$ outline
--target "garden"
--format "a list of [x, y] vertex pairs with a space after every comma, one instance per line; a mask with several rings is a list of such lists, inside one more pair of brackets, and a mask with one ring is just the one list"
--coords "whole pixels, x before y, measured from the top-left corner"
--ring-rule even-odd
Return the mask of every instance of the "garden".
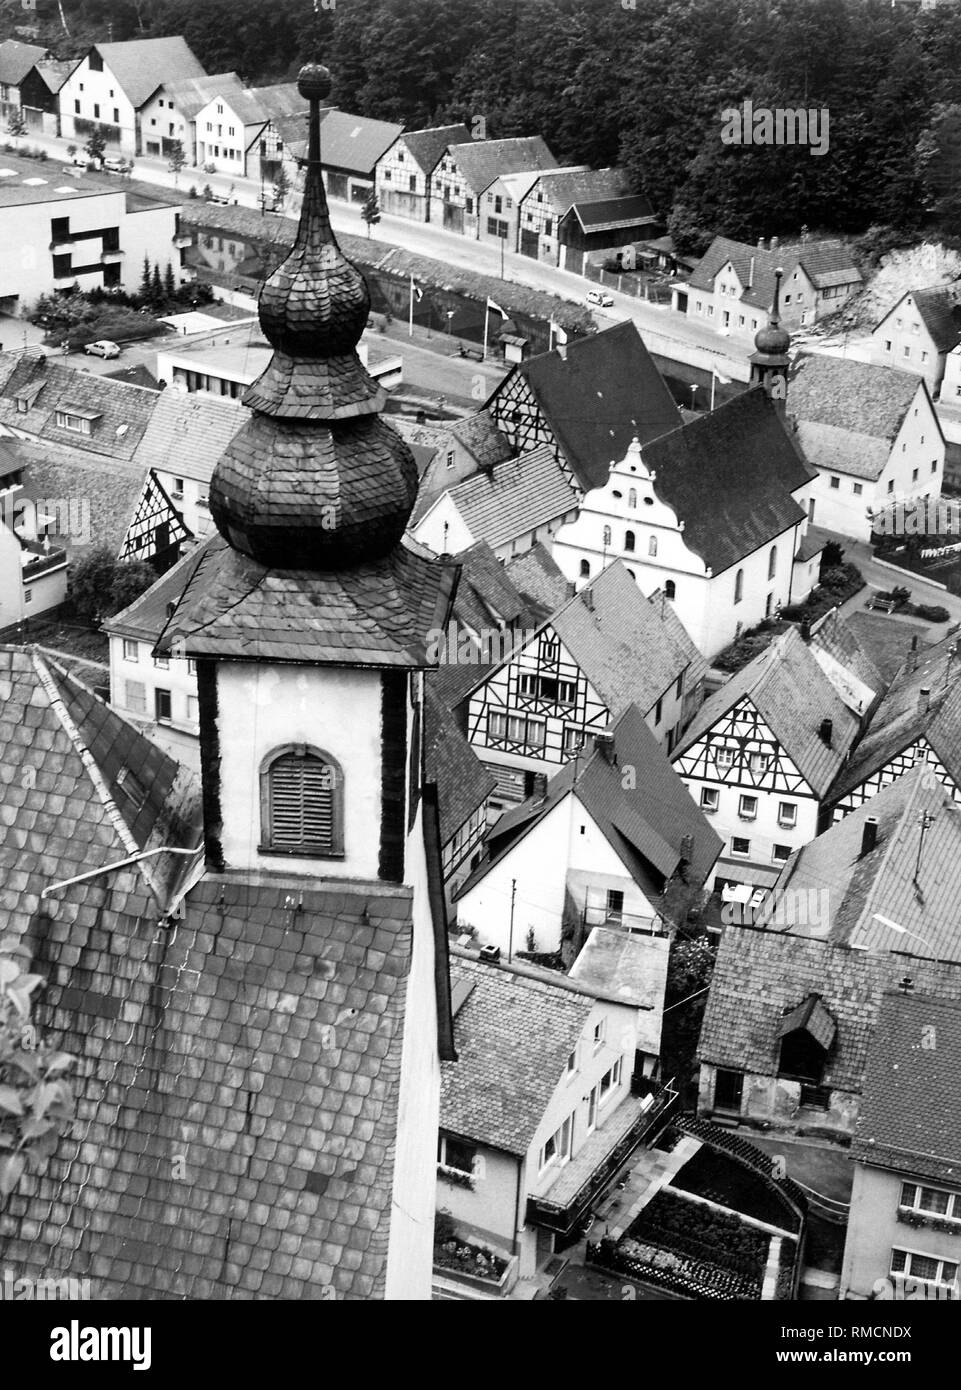
[[83, 292], [75, 285], [41, 297], [28, 316], [29, 321], [44, 328], [46, 344], [61, 347], [65, 341], [71, 351], [90, 343], [103, 339], [120, 343], [145, 339], [171, 331], [168, 325], [157, 322], [156, 315], [181, 311], [212, 302], [214, 295], [210, 285], [190, 283], [178, 287], [169, 261], [162, 273], [158, 263], [151, 266], [145, 257], [139, 289], [133, 294], [117, 289], [96, 288]]
[[488, 1247], [479, 1246], [464, 1239], [458, 1234], [455, 1223], [448, 1213], [441, 1211], [436, 1214], [435, 1220], [433, 1262], [435, 1267], [497, 1283], [501, 1279], [507, 1267], [508, 1261], [492, 1252]]

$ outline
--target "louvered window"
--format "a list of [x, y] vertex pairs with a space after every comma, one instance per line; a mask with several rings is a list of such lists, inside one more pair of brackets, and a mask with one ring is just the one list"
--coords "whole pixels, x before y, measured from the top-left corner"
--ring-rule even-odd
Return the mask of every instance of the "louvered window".
[[329, 857], [342, 855], [342, 774], [334, 761], [316, 750], [295, 746], [281, 751], [270, 759], [263, 774], [264, 818], [264, 848], [273, 852]]

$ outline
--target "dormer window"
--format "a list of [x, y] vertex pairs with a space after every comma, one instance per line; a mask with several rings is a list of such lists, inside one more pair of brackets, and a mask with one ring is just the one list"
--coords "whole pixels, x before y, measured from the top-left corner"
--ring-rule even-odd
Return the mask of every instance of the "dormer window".
[[[811, 993], [795, 1008], [790, 1010], [782, 1017], [777, 1032], [780, 1043], [778, 1072], [780, 1076], [802, 1082], [802, 1089], [820, 1090], [828, 1056], [834, 1045], [837, 1033], [837, 1024], [819, 996]], [[807, 1099], [802, 1095], [802, 1104]]]
[[63, 407], [55, 410], [55, 422], [57, 426], [71, 431], [89, 436], [92, 432], [93, 425], [100, 417], [98, 413], [64, 403]]
[[272, 752], [261, 767], [262, 851], [273, 853], [328, 858], [343, 857], [343, 775], [337, 762], [328, 754], [305, 745], [291, 744]]

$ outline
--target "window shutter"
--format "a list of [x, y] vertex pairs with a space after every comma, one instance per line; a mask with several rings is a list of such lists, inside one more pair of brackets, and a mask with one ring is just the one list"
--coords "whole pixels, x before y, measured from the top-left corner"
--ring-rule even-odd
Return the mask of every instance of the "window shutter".
[[308, 754], [285, 753], [273, 763], [270, 770], [271, 844], [278, 849], [312, 848], [332, 852], [336, 850], [336, 828], [335, 801], [337, 790], [335, 768]]

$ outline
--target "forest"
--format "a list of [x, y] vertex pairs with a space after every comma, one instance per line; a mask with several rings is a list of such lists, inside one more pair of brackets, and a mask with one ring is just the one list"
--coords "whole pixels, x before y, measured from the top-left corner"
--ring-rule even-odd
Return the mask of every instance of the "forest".
[[[802, 231], [858, 234], [879, 226], [891, 242], [926, 232], [954, 238], [961, 229], [961, 4], [943, 4], [929, 11], [887, 0], [35, 0], [36, 8], [25, 12], [21, 0], [0, 0], [2, 37], [28, 22], [59, 57], [80, 55], [91, 42], [182, 33], [209, 72], [236, 70], [250, 85], [290, 79], [304, 60], [321, 58], [334, 73], [333, 102], [343, 109], [403, 123], [410, 129], [456, 120], [482, 121], [488, 138], [541, 133], [561, 163], [622, 164], [632, 190], [644, 191], [684, 248], [700, 250], [714, 231], [746, 239]], [[724, 144], [720, 112], [747, 99], [756, 107], [828, 110], [831, 147], [818, 159], [805, 146]]]

